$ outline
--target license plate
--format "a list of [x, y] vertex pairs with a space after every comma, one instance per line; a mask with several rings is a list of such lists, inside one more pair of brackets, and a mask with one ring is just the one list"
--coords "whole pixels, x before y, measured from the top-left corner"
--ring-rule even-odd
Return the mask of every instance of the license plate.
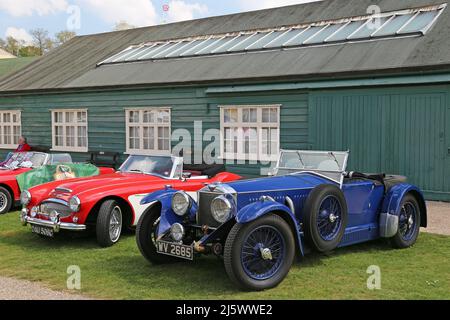
[[54, 231], [52, 228], [35, 225], [31, 225], [32, 232], [36, 234], [42, 235], [48, 237], [54, 237]]
[[192, 261], [194, 258], [194, 250], [193, 245], [189, 246], [163, 241], [157, 241], [156, 243], [157, 251], [158, 253]]

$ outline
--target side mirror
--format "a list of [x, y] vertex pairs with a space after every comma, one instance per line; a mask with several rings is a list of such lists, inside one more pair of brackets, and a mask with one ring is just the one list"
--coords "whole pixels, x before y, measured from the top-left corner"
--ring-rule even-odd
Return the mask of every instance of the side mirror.
[[185, 180], [186, 180], [192, 177], [192, 173], [188, 172], [183, 172], [182, 175], [182, 179]]

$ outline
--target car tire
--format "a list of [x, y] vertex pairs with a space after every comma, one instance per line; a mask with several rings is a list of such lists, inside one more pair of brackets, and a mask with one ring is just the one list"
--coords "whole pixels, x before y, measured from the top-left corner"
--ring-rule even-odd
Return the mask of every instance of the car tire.
[[[228, 236], [225, 244], [224, 255], [224, 263], [227, 274], [233, 283], [238, 287], [247, 291], [260, 291], [273, 288], [279, 285], [286, 277], [293, 263], [295, 256], [295, 250], [296, 246], [293, 233], [287, 222], [279, 216], [274, 214], [270, 214], [256, 220], [247, 224], [237, 224], [233, 227]], [[253, 252], [250, 248], [252, 241], [260, 234], [269, 234], [269, 238], [264, 238], [267, 243], [274, 244], [281, 249], [272, 252], [270, 249], [270, 256], [264, 259], [263, 251], [259, 252], [255, 248]], [[262, 266], [262, 270], [258, 273], [255, 269], [258, 265]], [[263, 250], [277, 247], [269, 246], [266, 248], [259, 248]], [[262, 242], [255, 245], [260, 246]], [[274, 242], [269, 242], [271, 238]], [[273, 252], [277, 252], [276, 256]], [[269, 269], [264, 273], [265, 269]]]
[[120, 239], [121, 234], [123, 227], [123, 211], [118, 202], [114, 200], [108, 200], [103, 202], [100, 208], [97, 219], [96, 228], [96, 234], [98, 243], [103, 247], [110, 247], [117, 243]]
[[142, 255], [151, 263], [156, 265], [180, 262], [180, 259], [178, 259], [164, 255], [158, 253], [156, 247], [155, 241], [156, 237], [155, 233], [161, 213], [160, 210], [160, 206], [156, 205], [148, 209], [141, 217], [138, 222], [136, 229], [136, 239], [137, 245]]
[[331, 185], [320, 185], [311, 191], [306, 201], [304, 208], [303, 223], [305, 239], [310, 246], [317, 251], [322, 253], [331, 251], [337, 248], [341, 242], [344, 235], [348, 219], [348, 212], [346, 201], [343, 192], [337, 186]]
[[13, 201], [11, 193], [5, 188], [4, 187], [0, 187], [0, 215], [8, 213], [11, 210]]
[[395, 236], [391, 239], [391, 243], [394, 248], [403, 249], [413, 246], [416, 242], [420, 232], [420, 227], [421, 215], [420, 206], [416, 198], [411, 194], [409, 194], [404, 197], [401, 204], [401, 208], [399, 216], [399, 225], [398, 230]]

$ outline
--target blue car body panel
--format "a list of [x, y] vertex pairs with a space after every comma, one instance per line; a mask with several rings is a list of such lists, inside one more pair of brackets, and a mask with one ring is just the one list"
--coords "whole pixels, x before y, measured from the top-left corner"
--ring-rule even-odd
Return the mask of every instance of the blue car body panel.
[[[323, 184], [340, 185], [336, 182], [318, 174], [305, 172], [289, 175], [240, 181], [225, 184], [236, 192], [235, 199], [235, 210], [232, 218], [210, 234], [202, 237], [201, 243], [205, 244], [215, 239], [215, 235], [221, 233], [221, 228], [228, 227], [230, 223], [249, 223], [271, 212], [280, 212], [292, 222], [296, 232], [300, 253], [303, 254], [303, 250], [301, 224], [303, 220], [304, 208], [305, 203], [311, 191], [316, 187]], [[341, 186], [348, 206], [348, 223], [340, 247], [351, 245], [380, 238], [379, 221], [381, 213], [399, 214], [402, 200], [408, 192], [415, 192], [420, 195], [422, 202], [424, 197], [418, 188], [409, 184], [400, 184], [393, 187], [386, 193], [385, 186], [378, 181], [361, 179], [346, 182]], [[160, 202], [162, 206], [161, 221], [158, 237], [168, 231], [173, 223], [182, 223], [183, 219], [176, 215], [171, 208], [171, 199], [176, 190], [162, 190], [147, 196], [141, 203]], [[198, 208], [196, 202], [192, 200], [193, 205], [189, 214], [190, 221], [194, 223]], [[293, 207], [289, 206], [289, 200]]]
[[[421, 201], [425, 202], [424, 196], [420, 189], [415, 186], [408, 184], [402, 183], [404, 184], [399, 184], [391, 188], [388, 193], [384, 199], [382, 208], [383, 212], [398, 216], [400, 212], [401, 206], [402, 201], [406, 194], [411, 192], [415, 192], [416, 194], [420, 195]], [[425, 210], [425, 216], [426, 212]]]
[[[169, 231], [172, 225], [176, 223], [182, 223], [184, 219], [173, 212], [171, 203], [173, 195], [179, 191], [172, 189], [167, 189], [155, 192], [148, 195], [141, 200], [142, 205], [154, 203], [160, 203], [161, 207], [161, 218], [159, 224], [157, 234], [157, 238], [163, 235]], [[195, 217], [197, 210], [197, 205], [193, 199], [191, 198], [192, 205], [190, 209], [189, 216], [190, 218]]]

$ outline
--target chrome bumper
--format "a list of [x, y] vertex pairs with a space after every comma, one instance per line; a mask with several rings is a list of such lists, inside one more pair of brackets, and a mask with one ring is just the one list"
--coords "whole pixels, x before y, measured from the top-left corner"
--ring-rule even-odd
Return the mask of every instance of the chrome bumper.
[[56, 233], [60, 231], [60, 230], [77, 231], [83, 231], [87, 229], [86, 225], [75, 224], [71, 223], [64, 223], [59, 221], [52, 221], [33, 218], [28, 216], [28, 213], [26, 209], [23, 209], [20, 216], [21, 222], [23, 226], [27, 226], [28, 224], [32, 225], [36, 225], [46, 227], [52, 228]]

